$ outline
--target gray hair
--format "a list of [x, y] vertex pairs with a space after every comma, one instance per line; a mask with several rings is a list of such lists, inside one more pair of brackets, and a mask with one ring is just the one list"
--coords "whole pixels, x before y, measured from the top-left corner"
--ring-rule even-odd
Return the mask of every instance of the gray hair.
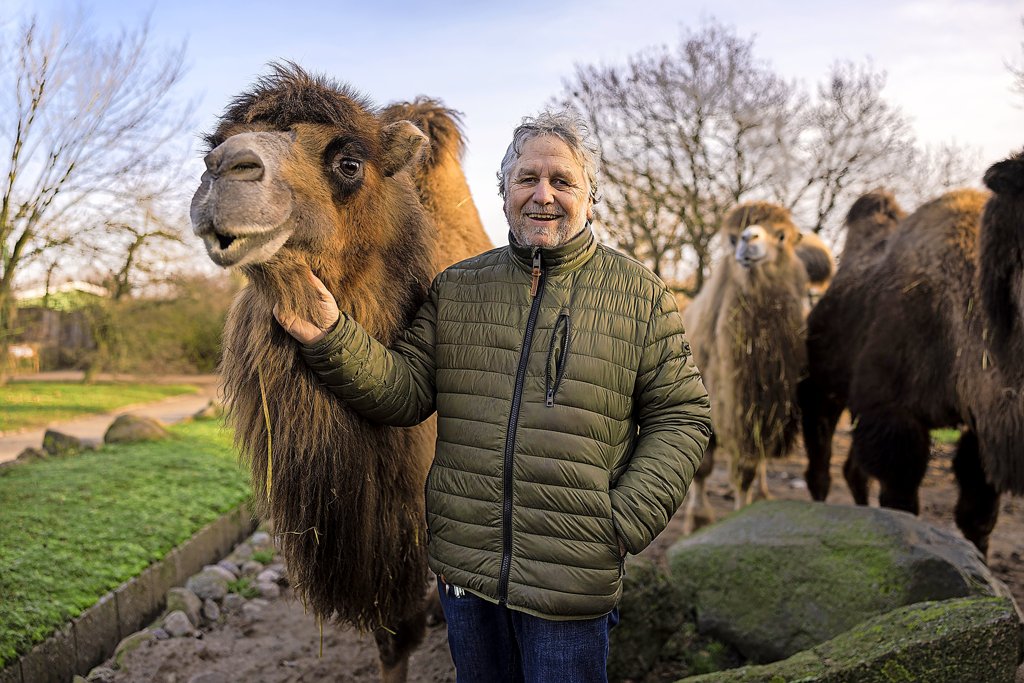
[[592, 140], [588, 126], [576, 112], [570, 109], [563, 109], [558, 111], [544, 110], [535, 117], [524, 117], [521, 123], [514, 131], [512, 140], [504, 156], [497, 176], [499, 193], [502, 199], [506, 198], [510, 173], [520, 156], [522, 148], [526, 142], [534, 138], [549, 135], [558, 137], [568, 146], [571, 152], [581, 165], [589, 188], [589, 195], [594, 205], [600, 201], [598, 186], [599, 153], [597, 146]]

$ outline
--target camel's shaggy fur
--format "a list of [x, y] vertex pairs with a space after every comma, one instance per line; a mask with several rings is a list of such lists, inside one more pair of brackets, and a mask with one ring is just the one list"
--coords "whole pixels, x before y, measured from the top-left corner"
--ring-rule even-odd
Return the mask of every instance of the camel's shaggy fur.
[[[805, 370], [804, 309], [808, 277], [803, 261], [794, 253], [800, 234], [786, 209], [769, 203], [757, 202], [736, 206], [725, 219], [723, 233], [732, 245], [741, 244], [750, 226], [762, 227], [768, 255], [754, 266], [744, 266], [732, 255], [717, 263], [707, 283], [683, 314], [696, 361], [711, 398], [716, 445], [731, 455], [731, 479], [738, 508], [750, 500], [752, 482], [759, 468], [762, 473], [766, 459], [787, 454], [798, 429], [797, 384]], [[692, 529], [698, 504], [708, 515], [710, 508], [704, 499], [703, 482], [713, 466], [713, 452], [710, 448], [698, 473], [687, 509], [687, 529]], [[811, 261], [819, 263], [832, 258], [826, 253]]]
[[808, 480], [816, 499], [827, 495], [827, 453], [838, 412], [847, 403], [855, 422], [852, 450], [844, 471], [856, 501], [866, 504], [868, 477], [880, 479], [880, 504], [918, 513], [918, 490], [928, 462], [930, 428], [965, 426], [953, 463], [961, 491], [956, 510], [957, 526], [984, 552], [997, 517], [999, 492], [1024, 493], [1024, 460], [1019, 449], [1024, 440], [1024, 407], [1021, 396], [1024, 357], [1020, 352], [1024, 221], [1024, 156], [1018, 155], [991, 168], [984, 179], [995, 195], [973, 190], [956, 190], [928, 203], [900, 223], [890, 237], [862, 252], [866, 257], [842, 263], [833, 285], [809, 319], [810, 376], [800, 395], [806, 416], [805, 439], [811, 459]]
[[[408, 653], [422, 638], [426, 562], [423, 487], [435, 440], [434, 420], [411, 429], [388, 428], [367, 422], [326, 391], [302, 360], [297, 343], [273, 321], [273, 305], [315, 321], [318, 308], [307, 279], [310, 270], [320, 278], [345, 310], [385, 345], [393, 341], [418, 308], [434, 275], [444, 266], [489, 246], [460, 169], [462, 139], [456, 115], [428, 99], [375, 112], [368, 101], [344, 86], [310, 75], [293, 65], [283, 65], [232, 102], [208, 140], [212, 149], [240, 132], [290, 130], [295, 142], [281, 166], [281, 177], [293, 196], [295, 232], [270, 259], [241, 266], [251, 282], [233, 304], [226, 326], [221, 371], [229, 421], [242, 457], [250, 463], [257, 506], [271, 520], [297, 594], [313, 614], [376, 632], [385, 678], [403, 679]], [[359, 183], [345, 179], [332, 164], [337, 149], [363, 160]], [[401, 119], [417, 124], [430, 136], [430, 152], [419, 153], [424, 135]]]

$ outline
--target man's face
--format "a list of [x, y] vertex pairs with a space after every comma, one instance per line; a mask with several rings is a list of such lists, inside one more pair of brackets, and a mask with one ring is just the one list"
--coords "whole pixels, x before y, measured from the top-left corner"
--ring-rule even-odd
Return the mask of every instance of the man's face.
[[530, 139], [523, 145], [519, 158], [509, 174], [504, 210], [511, 232], [520, 245], [550, 248], [557, 246], [578, 234], [592, 217], [592, 206], [584, 170], [565, 143], [559, 137], [547, 135]]

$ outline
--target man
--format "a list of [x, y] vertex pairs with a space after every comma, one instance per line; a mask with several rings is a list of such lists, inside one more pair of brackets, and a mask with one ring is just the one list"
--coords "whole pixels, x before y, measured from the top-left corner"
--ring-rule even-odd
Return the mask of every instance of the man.
[[426, 484], [428, 548], [448, 623], [449, 641], [459, 681], [603, 681], [626, 552], [639, 553], [662, 530], [681, 502], [710, 437], [709, 402], [689, 351], [672, 294], [658, 278], [640, 264], [597, 243], [590, 228], [597, 191], [597, 161], [579, 120], [567, 113], [545, 113], [525, 120], [516, 130], [498, 174], [511, 243], [448, 268], [435, 279], [428, 298], [401, 339], [387, 350], [344, 314], [320, 282], [323, 321], [279, 320], [303, 345], [304, 357], [333, 392], [369, 419], [408, 427], [438, 412], [437, 450]]

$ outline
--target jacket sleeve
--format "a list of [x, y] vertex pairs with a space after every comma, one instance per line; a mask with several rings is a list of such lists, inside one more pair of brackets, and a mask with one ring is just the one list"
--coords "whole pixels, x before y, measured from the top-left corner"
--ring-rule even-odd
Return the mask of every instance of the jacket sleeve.
[[649, 322], [634, 389], [634, 412], [639, 428], [638, 438], [629, 464], [610, 492], [617, 530], [627, 550], [634, 554], [643, 550], [665, 527], [682, 502], [688, 487], [707, 447], [711, 433], [710, 402], [697, 369], [694, 365], [674, 298], [668, 290], [662, 290]]
[[435, 377], [434, 352], [439, 276], [431, 287], [429, 295], [410, 324], [389, 348], [370, 336], [361, 325], [343, 313], [334, 329], [323, 339], [313, 344], [300, 346], [303, 357], [329, 390], [366, 418], [390, 426], [406, 427], [420, 423], [435, 411]]

